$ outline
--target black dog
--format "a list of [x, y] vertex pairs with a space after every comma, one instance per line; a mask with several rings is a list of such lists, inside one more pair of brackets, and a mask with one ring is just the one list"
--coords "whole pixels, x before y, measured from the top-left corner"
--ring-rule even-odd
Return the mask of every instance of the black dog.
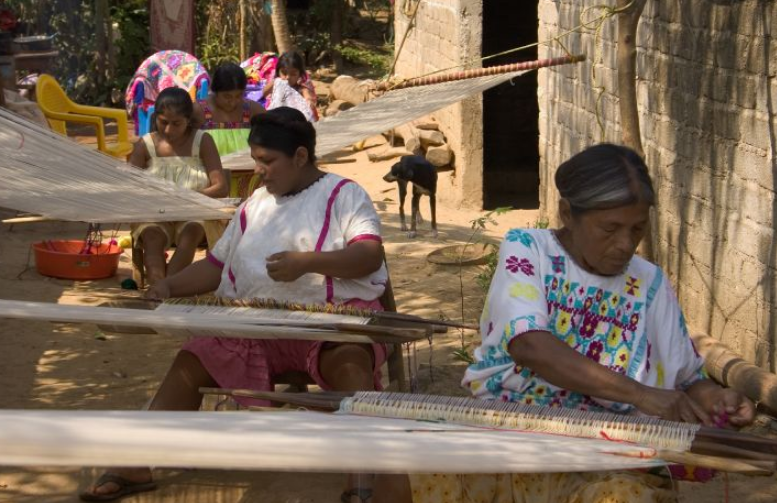
[[430, 199], [432, 237], [437, 237], [436, 209], [437, 172], [435, 167], [424, 158], [420, 156], [402, 156], [399, 162], [393, 165], [389, 173], [382, 178], [388, 182], [397, 182], [399, 187], [399, 208], [402, 231], [408, 231], [405, 220], [404, 205], [407, 192], [407, 183], [412, 182], [413, 190], [411, 206], [411, 227], [407, 237], [414, 238], [416, 235], [416, 222], [422, 222], [419, 206], [421, 195], [428, 195]]

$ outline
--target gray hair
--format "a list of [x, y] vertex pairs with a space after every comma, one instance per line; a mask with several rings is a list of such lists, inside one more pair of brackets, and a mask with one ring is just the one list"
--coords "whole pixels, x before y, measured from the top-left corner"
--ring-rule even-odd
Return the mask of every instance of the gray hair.
[[651, 207], [655, 202], [655, 194], [647, 168], [642, 158], [630, 148], [607, 143], [603, 143], [587, 148], [561, 164], [555, 175], [555, 182], [562, 198], [568, 201], [574, 214], [582, 213], [590, 210], [609, 209], [646, 201]]

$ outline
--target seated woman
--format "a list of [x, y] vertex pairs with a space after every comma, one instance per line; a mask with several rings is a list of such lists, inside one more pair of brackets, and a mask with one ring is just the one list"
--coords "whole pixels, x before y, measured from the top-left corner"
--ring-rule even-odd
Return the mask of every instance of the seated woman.
[[[379, 300], [387, 280], [387, 272], [383, 263], [379, 218], [367, 193], [352, 181], [319, 170], [315, 163], [315, 129], [297, 110], [280, 108], [253, 118], [249, 143], [257, 172], [265, 177], [265, 185], [254, 193], [240, 208], [219, 242], [204, 259], [153, 286], [146, 295], [155, 298], [181, 297], [215, 291], [218, 296], [237, 298], [270, 298], [283, 301], [345, 304], [380, 310]], [[386, 357], [384, 345], [346, 344], [310, 341], [218, 338], [194, 338], [183, 346], [150, 405], [150, 410], [197, 410], [201, 403], [200, 386], [272, 390], [274, 376], [289, 371], [306, 371], [321, 388], [333, 390], [380, 390], [380, 368]], [[118, 468], [105, 473], [81, 498], [86, 501], [100, 501], [154, 488], [150, 470]], [[245, 405], [267, 403], [250, 399], [238, 399]]]
[[[645, 162], [629, 148], [602, 143], [576, 155], [561, 165], [554, 178], [561, 197], [559, 204], [560, 230], [514, 229], [508, 232], [500, 248], [499, 260], [481, 320], [482, 345], [475, 351], [476, 362], [467, 369], [462, 383], [478, 398], [544, 406], [656, 416], [669, 420], [740, 427], [754, 420], [754, 403], [733, 390], [722, 388], [706, 377], [701, 358], [689, 338], [682, 312], [668, 279], [659, 267], [634, 254], [645, 234], [655, 195]], [[606, 474], [589, 473], [470, 476], [443, 475], [410, 477], [414, 502], [454, 502], [458, 501], [521, 502], [675, 501], [674, 495], [662, 486], [660, 478], [641, 473], [618, 472]]]
[[[192, 126], [193, 105], [189, 94], [181, 88], [167, 88], [159, 94], [152, 120], [154, 131], [145, 135], [135, 144], [129, 163], [141, 169], [148, 169], [150, 173], [188, 189], [195, 190], [210, 197], [226, 197], [228, 186], [214, 142], [210, 136]], [[197, 247], [204, 240], [207, 222], [190, 221], [182, 222], [143, 223], [132, 226], [132, 235], [142, 248], [148, 282], [152, 285], [169, 275], [175, 274], [191, 263]], [[177, 250], [167, 265], [165, 253], [174, 243]]]
[[264, 112], [264, 108], [260, 104], [243, 98], [248, 81], [244, 71], [239, 65], [232, 63], [228, 63], [218, 66], [213, 75], [211, 86], [212, 93], [203, 101], [199, 102], [195, 110], [195, 124], [202, 129], [208, 131], [214, 139], [220, 155], [225, 155], [236, 151], [245, 148], [250, 128], [250, 121], [252, 117]]
[[267, 99], [267, 110], [279, 107], [289, 107], [294, 108], [302, 112], [308, 121], [314, 122], [318, 121], [317, 98], [314, 87], [309, 75], [306, 71], [302, 57], [297, 52], [286, 52], [279, 57], [276, 69], [276, 77], [266, 85], [262, 92]]

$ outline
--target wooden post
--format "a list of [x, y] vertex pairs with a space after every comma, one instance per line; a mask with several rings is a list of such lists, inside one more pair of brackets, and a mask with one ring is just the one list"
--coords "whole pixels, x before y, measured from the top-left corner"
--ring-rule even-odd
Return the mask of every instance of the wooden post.
[[240, 33], [239, 38], [239, 48], [240, 60], [241, 62], [245, 60], [247, 51], [246, 44], [247, 39], [246, 34], [246, 13], [245, 0], [239, 0], [238, 8], [239, 12], [238, 11], [239, 29]]

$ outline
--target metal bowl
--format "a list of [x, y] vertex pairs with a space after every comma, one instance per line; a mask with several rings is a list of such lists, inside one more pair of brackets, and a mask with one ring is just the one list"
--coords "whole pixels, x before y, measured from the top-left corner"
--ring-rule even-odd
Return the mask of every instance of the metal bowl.
[[52, 43], [55, 35], [35, 35], [37, 36], [18, 37], [13, 40], [15, 46], [18, 52], [37, 51], [45, 51], [52, 50]]

